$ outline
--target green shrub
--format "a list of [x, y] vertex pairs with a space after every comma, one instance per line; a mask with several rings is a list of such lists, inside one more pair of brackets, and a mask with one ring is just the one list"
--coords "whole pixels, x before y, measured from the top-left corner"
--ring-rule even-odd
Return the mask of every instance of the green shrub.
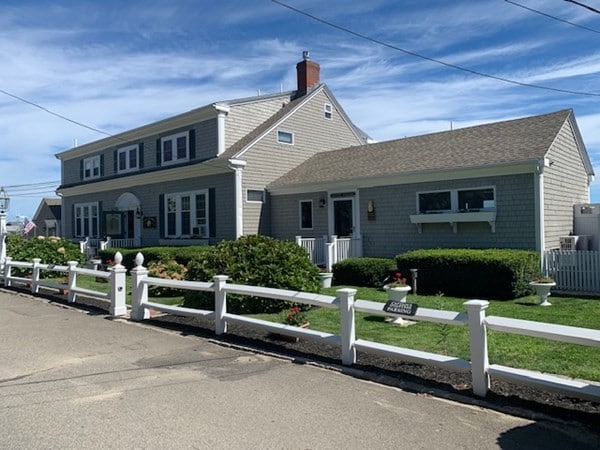
[[81, 252], [78, 244], [56, 237], [46, 237], [42, 236], [27, 238], [20, 235], [12, 234], [7, 236], [7, 256], [10, 256], [13, 260], [30, 262], [35, 258], [40, 258], [42, 263], [47, 264], [65, 265], [69, 261], [85, 262], [85, 257]]
[[[151, 263], [147, 266], [150, 276], [163, 279], [174, 280], [184, 280], [187, 269], [185, 265], [181, 264], [174, 260], [170, 260], [165, 262], [160, 261]], [[150, 285], [148, 291], [150, 297], [170, 297], [182, 295], [182, 290], [180, 289], [161, 286], [156, 286]]]
[[404, 273], [408, 273], [410, 268], [418, 268], [418, 293], [433, 295], [440, 293], [451, 296], [471, 298], [504, 299], [512, 299], [527, 295], [531, 292], [528, 282], [539, 272], [540, 262], [538, 253], [533, 251], [506, 249], [433, 249], [412, 251], [396, 256], [397, 268]]
[[[224, 241], [204, 252], [188, 264], [187, 279], [197, 281], [211, 281], [214, 275], [229, 275], [229, 282], [241, 284], [311, 292], [318, 292], [320, 288], [319, 270], [309, 259], [305, 250], [293, 242], [277, 240], [264, 236], [251, 235], [242, 237], [235, 241]], [[240, 314], [248, 313], [277, 312], [290, 307], [290, 303], [271, 299], [228, 294], [227, 299], [227, 308], [230, 312]], [[184, 302], [185, 306], [214, 309], [214, 293], [187, 291]]]
[[346, 285], [370, 287], [380, 287], [381, 283], [389, 274], [391, 270], [395, 270], [395, 260], [387, 258], [349, 258], [333, 265], [333, 271], [334, 275], [333, 282], [337, 285]]
[[148, 266], [153, 263], [173, 260], [180, 264], [186, 265], [200, 254], [209, 250], [210, 246], [173, 246], [169, 247], [155, 247], [133, 248], [111, 248], [100, 251], [99, 255], [105, 265], [110, 260], [114, 260], [114, 256], [117, 251], [123, 255], [123, 260], [122, 264], [129, 270], [135, 267], [135, 258], [137, 254], [141, 252], [144, 258], [143, 266]]

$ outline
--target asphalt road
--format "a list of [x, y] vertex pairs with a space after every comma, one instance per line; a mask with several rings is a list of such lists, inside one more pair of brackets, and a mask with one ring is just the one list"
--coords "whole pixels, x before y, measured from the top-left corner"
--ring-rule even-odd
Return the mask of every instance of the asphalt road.
[[204, 449], [230, 448], [235, 449], [409, 449], [539, 449], [600, 448], [600, 441], [577, 425], [543, 419], [533, 421], [485, 409], [407, 392], [317, 367], [218, 345], [205, 338], [188, 336], [125, 320], [111, 320], [107, 315], [69, 307], [26, 295], [0, 290], [0, 449], [85, 449], [89, 448]]

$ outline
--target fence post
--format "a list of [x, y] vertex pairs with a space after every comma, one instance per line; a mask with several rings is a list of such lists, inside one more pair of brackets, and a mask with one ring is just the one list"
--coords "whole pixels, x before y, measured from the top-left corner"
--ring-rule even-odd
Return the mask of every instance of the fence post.
[[485, 310], [489, 307], [489, 302], [484, 300], [471, 300], [462, 304], [467, 308], [470, 339], [472, 383], [473, 393], [478, 396], [485, 397], [490, 386], [488, 370], [488, 359], [487, 336], [485, 320]]
[[40, 267], [39, 266], [41, 262], [41, 258], [33, 258], [32, 274], [31, 291], [31, 292], [35, 294], [39, 292], [40, 271]]
[[126, 299], [126, 277], [127, 269], [121, 264], [123, 257], [120, 252], [116, 252], [114, 257], [115, 265], [109, 270], [111, 271], [110, 278], [110, 295], [111, 305], [108, 312], [113, 316], [119, 316], [127, 314]]
[[143, 279], [147, 277], [149, 272], [147, 268], [143, 267], [144, 258], [141, 252], [136, 254], [135, 261], [136, 266], [130, 271], [132, 278], [132, 307], [130, 315], [131, 320], [140, 321], [144, 319], [148, 319], [150, 316], [148, 309], [141, 306], [148, 301], [148, 288], [147, 284], [142, 282]]
[[342, 356], [342, 363], [345, 365], [353, 365], [356, 361], [356, 350], [354, 346], [355, 338], [355, 317], [354, 300], [357, 290], [349, 288], [343, 288], [336, 291], [336, 294], [340, 301], [341, 338]]
[[221, 335], [227, 332], [227, 323], [224, 317], [227, 309], [226, 300], [226, 291], [223, 289], [229, 276], [223, 275], [217, 275], [213, 277], [215, 293], [215, 331], [216, 335]]
[[76, 295], [75, 291], [77, 278], [77, 273], [75, 270], [78, 264], [78, 261], [67, 261], [68, 269], [68, 294], [67, 301], [73, 303], [76, 299]]
[[4, 266], [4, 286], [6, 287], [10, 287], [12, 283], [11, 283], [10, 279], [11, 275], [11, 266], [10, 264], [12, 260], [12, 257], [7, 256], [5, 257]]

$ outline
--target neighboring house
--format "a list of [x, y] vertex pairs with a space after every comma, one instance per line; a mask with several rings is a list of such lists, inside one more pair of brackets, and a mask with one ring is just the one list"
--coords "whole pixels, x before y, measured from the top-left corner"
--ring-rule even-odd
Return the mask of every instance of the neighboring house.
[[43, 198], [40, 203], [32, 219], [32, 221], [36, 226], [31, 234], [38, 236], [60, 236], [61, 210], [61, 198]]
[[107, 138], [65, 151], [55, 156], [61, 161], [62, 179], [58, 192], [62, 198], [62, 228], [64, 237], [76, 239], [99, 239], [109, 236], [123, 246], [182, 245], [213, 243], [247, 234], [271, 234], [270, 200], [266, 186], [316, 153], [346, 147], [363, 145], [368, 137], [352, 123], [327, 86], [319, 81], [321, 68], [304, 53], [304, 60], [297, 64], [297, 91], [215, 103]]
[[352, 236], [356, 254], [367, 256], [392, 256], [411, 249], [442, 247], [544, 249], [559, 248], [559, 238], [573, 232], [573, 204], [589, 202], [589, 189], [594, 173], [572, 110], [563, 110], [548, 114], [349, 148], [315, 155], [268, 186], [271, 199], [272, 236], [292, 240], [295, 236], [318, 237], [325, 235]]

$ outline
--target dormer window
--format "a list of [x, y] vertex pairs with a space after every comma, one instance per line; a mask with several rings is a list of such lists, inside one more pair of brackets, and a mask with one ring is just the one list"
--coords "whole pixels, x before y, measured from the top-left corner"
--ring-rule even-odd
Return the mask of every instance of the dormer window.
[[119, 149], [117, 152], [118, 168], [118, 172], [121, 173], [130, 171], [138, 169], [139, 165], [138, 156], [138, 145], [134, 145]]
[[161, 164], [164, 165], [174, 164], [180, 162], [185, 161], [189, 159], [189, 141], [187, 132], [184, 132], [172, 135], [161, 138]]
[[87, 179], [97, 178], [101, 176], [101, 156], [99, 155], [93, 157], [84, 159], [82, 163], [82, 177], [84, 180]]
[[333, 105], [325, 103], [327, 104], [324, 104], [324, 115], [326, 119], [332, 119], [332, 116], [333, 110], [332, 106]]
[[293, 133], [285, 131], [278, 131], [277, 134], [277, 139], [279, 143], [290, 144], [288, 145], [293, 145]]

